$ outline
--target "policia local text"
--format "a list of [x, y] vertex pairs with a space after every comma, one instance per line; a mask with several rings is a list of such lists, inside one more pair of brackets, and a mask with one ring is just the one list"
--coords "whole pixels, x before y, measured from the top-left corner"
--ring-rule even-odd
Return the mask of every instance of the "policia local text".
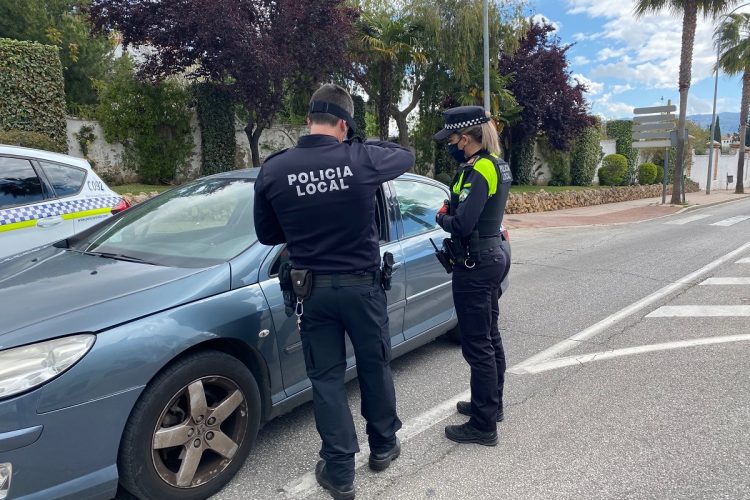
[[322, 169], [317, 171], [303, 172], [288, 175], [288, 182], [290, 186], [296, 185], [297, 196], [313, 195], [317, 193], [324, 193], [330, 191], [345, 190], [350, 188], [345, 182], [345, 178], [354, 176], [349, 166], [341, 167]]

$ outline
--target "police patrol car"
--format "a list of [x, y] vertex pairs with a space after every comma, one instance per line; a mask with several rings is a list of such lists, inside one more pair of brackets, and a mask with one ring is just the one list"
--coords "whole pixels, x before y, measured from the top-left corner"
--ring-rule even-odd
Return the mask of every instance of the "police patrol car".
[[10, 256], [67, 238], [86, 229], [117, 212], [129, 208], [127, 202], [108, 187], [97, 175], [86, 160], [62, 154], [20, 147], [0, 145], [0, 261]]

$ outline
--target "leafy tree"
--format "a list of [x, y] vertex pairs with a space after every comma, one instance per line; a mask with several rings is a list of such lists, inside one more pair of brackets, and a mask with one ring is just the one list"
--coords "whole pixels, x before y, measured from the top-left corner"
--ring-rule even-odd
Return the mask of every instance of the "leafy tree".
[[573, 141], [594, 119], [587, 114], [587, 104], [584, 97], [585, 86], [578, 82], [571, 82], [566, 54], [571, 45], [561, 45], [558, 37], [552, 35], [554, 28], [549, 24], [531, 22], [525, 34], [521, 37], [518, 49], [513, 53], [501, 53], [499, 60], [499, 72], [514, 75], [509, 87], [522, 109], [519, 121], [504, 133], [504, 140], [511, 153], [511, 167], [514, 171], [514, 177], [520, 182], [527, 177], [524, 172], [529, 166], [520, 167], [520, 157], [527, 157], [528, 142], [534, 142], [539, 132], [544, 132], [552, 148], [568, 152]]
[[251, 146], [253, 165], [260, 166], [259, 142], [262, 131], [269, 126], [282, 106], [285, 97], [298, 89], [306, 90], [345, 67], [345, 48], [354, 32], [353, 23], [358, 13], [343, 0], [258, 0], [254, 1], [220, 0], [164, 0], [157, 2], [150, 0], [92, 0], [91, 14], [99, 30], [120, 30], [125, 45], [147, 45], [154, 50], [146, 52], [146, 61], [141, 69], [143, 74], [155, 79], [169, 75], [186, 73], [190, 78], [203, 78], [228, 85], [247, 111], [248, 121], [245, 131]]
[[748, 108], [750, 104], [750, 14], [744, 13], [736, 13], [730, 15], [722, 28], [717, 29], [717, 34], [720, 53], [719, 65], [726, 73], [731, 75], [742, 74], [742, 95], [741, 100], [739, 137], [741, 138], [738, 157], [735, 193], [739, 194], [744, 193], [744, 172], [746, 137], [748, 130]]
[[721, 143], [721, 136], [722, 138], [720, 123], [719, 116], [717, 113], [716, 118], [716, 120], [714, 130], [714, 140], [720, 143]]
[[56, 46], [60, 49], [60, 58], [62, 62], [66, 99], [69, 109], [76, 111], [77, 105], [93, 105], [96, 101], [96, 93], [93, 82], [102, 78], [108, 66], [113, 45], [105, 36], [92, 36], [89, 23], [84, 13], [89, 3], [85, 0], [0, 0], [0, 37], [33, 41]]
[[682, 13], [683, 17], [681, 51], [681, 56], [678, 87], [680, 95], [680, 109], [677, 128], [677, 149], [675, 184], [672, 191], [671, 204], [682, 204], [682, 187], [683, 169], [685, 154], [685, 142], [684, 138], [689, 88], [691, 84], [691, 74], [694, 42], [698, 13], [702, 13], [705, 17], [714, 17], [729, 7], [737, 4], [736, 0], [636, 0], [635, 13], [638, 18], [648, 13], [653, 13], [667, 8], [675, 15]]

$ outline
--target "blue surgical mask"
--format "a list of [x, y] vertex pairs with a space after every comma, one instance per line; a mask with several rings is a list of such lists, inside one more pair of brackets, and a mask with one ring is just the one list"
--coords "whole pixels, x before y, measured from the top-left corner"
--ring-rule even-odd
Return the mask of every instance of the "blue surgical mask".
[[454, 159], [460, 163], [465, 162], [466, 158], [463, 150], [459, 149], [458, 144], [456, 143], [454, 144], [448, 144], [448, 150], [451, 155]]

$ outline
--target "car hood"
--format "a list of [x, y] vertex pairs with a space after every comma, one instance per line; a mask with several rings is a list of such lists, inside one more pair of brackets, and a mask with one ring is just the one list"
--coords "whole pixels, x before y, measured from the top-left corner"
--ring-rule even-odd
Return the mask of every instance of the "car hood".
[[0, 349], [26, 344], [74, 333], [95, 332], [186, 303], [229, 290], [230, 284], [230, 265], [226, 263], [213, 267], [197, 269], [165, 267], [117, 260], [51, 247], [47, 247], [0, 264]]

